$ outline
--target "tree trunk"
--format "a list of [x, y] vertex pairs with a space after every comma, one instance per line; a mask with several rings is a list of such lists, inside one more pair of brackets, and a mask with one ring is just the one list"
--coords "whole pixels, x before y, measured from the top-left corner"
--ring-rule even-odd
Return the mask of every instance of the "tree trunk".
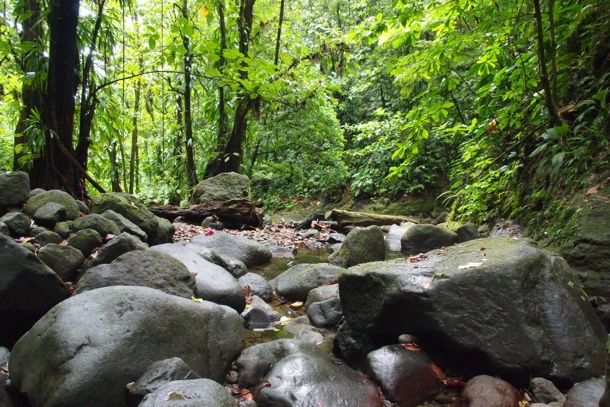
[[[185, 78], [184, 89], [184, 121], [185, 139], [186, 161], [186, 167], [187, 183], [190, 188], [194, 187], [197, 183], [197, 179], [196, 170], [194, 162], [194, 145], [192, 121], [192, 113], [191, 104], [192, 58], [190, 38], [183, 34], [182, 39], [185, 50], [184, 61], [184, 74]], [[188, 19], [188, 0], [182, 0], [182, 14], [183, 18]]]
[[47, 189], [61, 188], [77, 197], [84, 198], [84, 173], [80, 170], [73, 160], [75, 153], [72, 141], [73, 135], [75, 104], [74, 99], [77, 83], [76, 69], [77, 65], [77, 29], [79, 9], [79, 0], [51, 0], [48, 19], [50, 43], [49, 66], [47, 81], [46, 105], [43, 114], [43, 118], [46, 128], [46, 140], [42, 156], [35, 159], [30, 174], [31, 187], [39, 187]]
[[[21, 17], [22, 30], [20, 34], [20, 39], [22, 44], [33, 44], [32, 50], [26, 54], [20, 62], [21, 68], [26, 77], [23, 81], [21, 95], [22, 107], [18, 121], [15, 130], [13, 164], [14, 170], [23, 170], [24, 166], [20, 163], [21, 159], [24, 155], [24, 151], [27, 141], [25, 132], [28, 126], [28, 122], [32, 117], [33, 112], [37, 111], [40, 115], [43, 107], [44, 91], [40, 86], [39, 83], [40, 76], [44, 74], [43, 54], [44, 48], [44, 34], [42, 28], [42, 24], [38, 23], [41, 17], [40, 6], [37, 0], [26, 0], [17, 3], [16, 14]], [[35, 73], [33, 78], [26, 74], [31, 73]]]
[[117, 140], [112, 140], [110, 148], [109, 153], [111, 176], [111, 188], [112, 192], [121, 192], [119, 169], [119, 166], [117, 160]]
[[549, 114], [551, 127], [555, 127], [560, 125], [562, 121], [553, 97], [553, 93], [551, 87], [547, 70], [547, 64], [544, 43], [543, 24], [540, 4], [540, 0], [533, 0], [537, 33], [538, 50], [539, 58], [540, 76], [545, 95], [545, 102]]
[[275, 53], [274, 60], [274, 64], [277, 66], [279, 62], [279, 54], [281, 42], [282, 27], [284, 18], [285, 2], [285, 0], [281, 0], [280, 6], [279, 17], [278, 27], [276, 41]]
[[[134, 98], [134, 108], [132, 122], [133, 129], [132, 129], [130, 161], [129, 184], [129, 193], [133, 195], [137, 188], [133, 188], [137, 185], [138, 171], [138, 137], [139, 133], [138, 122], [140, 106], [140, 102], [141, 88], [142, 84], [140, 79], [137, 79]], [[139, 57], [140, 66], [142, 66], [143, 61], [141, 57]]]

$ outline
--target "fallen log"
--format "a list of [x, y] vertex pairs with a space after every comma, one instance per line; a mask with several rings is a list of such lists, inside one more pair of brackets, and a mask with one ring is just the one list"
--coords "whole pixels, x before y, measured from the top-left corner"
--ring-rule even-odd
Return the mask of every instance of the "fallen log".
[[359, 212], [355, 212], [336, 209], [332, 209], [325, 217], [334, 221], [341, 227], [356, 226], [386, 225], [399, 224], [405, 222], [419, 223], [419, 219], [414, 217], [394, 215], [385, 215]]
[[262, 226], [263, 222], [263, 212], [254, 205], [250, 200], [244, 199], [235, 199], [216, 203], [195, 205], [185, 208], [173, 205], [155, 206], [149, 209], [157, 216], [167, 219], [172, 222], [179, 217], [183, 218], [185, 222], [199, 224], [208, 217], [213, 216], [217, 217], [227, 227], [231, 228], [252, 227], [256, 228]]

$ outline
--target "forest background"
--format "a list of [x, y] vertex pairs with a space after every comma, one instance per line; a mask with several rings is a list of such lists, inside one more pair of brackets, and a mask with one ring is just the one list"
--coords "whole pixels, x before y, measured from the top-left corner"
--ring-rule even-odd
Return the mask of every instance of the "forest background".
[[205, 177], [226, 171], [238, 171], [251, 177], [255, 197], [271, 210], [289, 208], [301, 199], [350, 202], [367, 200], [385, 204], [422, 198], [449, 209], [453, 218], [478, 222], [499, 217], [512, 218], [535, 224], [552, 218], [557, 224], [572, 214], [568, 200], [576, 192], [607, 181], [610, 131], [610, 3], [606, 0], [424, 0], [290, 0], [3, 0], [0, 14], [0, 168], [28, 170], [33, 186], [64, 189], [80, 197], [103, 190], [135, 193], [148, 202], [187, 204], [190, 188]]

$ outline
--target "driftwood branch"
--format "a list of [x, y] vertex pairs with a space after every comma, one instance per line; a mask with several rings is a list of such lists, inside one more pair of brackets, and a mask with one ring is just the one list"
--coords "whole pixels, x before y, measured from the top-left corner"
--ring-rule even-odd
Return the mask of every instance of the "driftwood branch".
[[413, 217], [393, 215], [384, 215], [360, 212], [356, 212], [334, 209], [325, 216], [328, 218], [338, 223], [340, 227], [353, 226], [389, 225], [407, 222], [419, 223], [419, 220]]

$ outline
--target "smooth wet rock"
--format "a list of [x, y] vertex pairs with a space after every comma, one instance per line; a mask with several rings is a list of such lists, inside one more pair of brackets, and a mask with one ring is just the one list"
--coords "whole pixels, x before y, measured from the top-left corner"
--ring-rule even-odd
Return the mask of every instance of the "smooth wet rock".
[[32, 405], [43, 407], [77, 406], [98, 407], [126, 407], [126, 384], [138, 380], [153, 362], [173, 357], [181, 357], [199, 376], [219, 381], [224, 378], [232, 361], [239, 352], [244, 333], [240, 316], [230, 308], [207, 302], [200, 303], [149, 288], [116, 286], [97, 289], [74, 296], [56, 306], [39, 321], [14, 347], [10, 362], [12, 383], [20, 391], [26, 394]]
[[155, 362], [148, 366], [141, 377], [130, 386], [128, 386], [129, 395], [136, 399], [140, 400], [148, 394], [153, 392], [162, 386], [170, 382], [178, 380], [183, 380], [198, 379], [199, 377], [180, 357], [173, 357], [171, 358], [162, 360]]
[[[248, 273], [247, 265], [241, 261], [237, 259], [221, 254], [212, 251], [215, 255], [213, 260], [209, 260], [220, 266], [231, 273], [235, 278], [240, 278]], [[197, 245], [187, 245], [192, 248], [193, 246], [197, 247]], [[198, 246], [201, 248], [203, 246]]]
[[278, 295], [293, 300], [305, 301], [310, 290], [318, 287], [323, 284], [337, 281], [340, 275], [346, 271], [346, 269], [326, 263], [310, 264], [305, 263], [291, 267], [277, 277], [270, 281], [271, 286], [274, 287]]
[[2, 222], [8, 227], [10, 234], [14, 237], [28, 236], [30, 227], [30, 218], [21, 212], [10, 212], [0, 217], [0, 222]]
[[33, 197], [33, 196], [41, 194], [41, 193], [46, 192], [46, 190], [42, 188], [35, 188], [31, 190], [30, 190], [28, 194], [28, 198]]
[[34, 241], [42, 246], [44, 246], [50, 243], [57, 244], [59, 244], [62, 240], [62, 239], [57, 233], [50, 231], [47, 230], [42, 232], [35, 235]]
[[343, 315], [343, 311], [339, 297], [335, 297], [323, 301], [310, 304], [307, 310], [307, 314], [313, 326], [320, 328], [331, 328], [338, 324]]
[[225, 232], [215, 231], [212, 235], [208, 236], [202, 235], [197, 236], [191, 239], [191, 243], [209, 248], [220, 254], [235, 258], [243, 262], [247, 267], [251, 267], [268, 263], [271, 259], [272, 255], [270, 250], [262, 245], [252, 240], [237, 236], [231, 235]]
[[244, 349], [235, 363], [236, 369], [239, 374], [238, 383], [240, 387], [251, 388], [255, 386], [262, 381], [262, 379], [278, 361], [291, 354], [299, 352], [303, 350], [311, 350], [317, 347], [311, 344], [292, 339], [280, 339], [269, 342], [257, 344]]
[[476, 225], [472, 223], [466, 223], [466, 224], [459, 226], [455, 231], [457, 235], [457, 242], [461, 243], [464, 242], [476, 239], [479, 237], [478, 231]]
[[245, 321], [247, 329], [267, 329], [271, 327], [280, 320], [280, 314], [276, 311], [262, 299], [257, 296], [253, 296], [249, 305], [241, 314]]
[[375, 342], [371, 336], [367, 333], [351, 328], [349, 322], [342, 324], [338, 330], [334, 340], [333, 352], [348, 362], [350, 366], [365, 369], [366, 367], [366, 358], [369, 352], [373, 351], [379, 347]]
[[439, 382], [434, 371], [431, 366], [432, 362], [424, 352], [412, 352], [399, 345], [389, 345], [369, 353], [367, 357], [367, 372], [370, 372], [371, 377], [379, 383], [386, 397], [401, 407], [415, 407], [444, 390], [444, 386]]
[[148, 235], [140, 228], [134, 223], [128, 219], [124, 216], [112, 210], [107, 210], [102, 213], [102, 216], [115, 223], [117, 226], [120, 232], [126, 232], [133, 235], [137, 237], [145, 243], [148, 239]]
[[273, 290], [271, 286], [267, 280], [262, 276], [258, 274], [254, 273], [247, 273], [239, 278], [238, 282], [242, 289], [246, 289], [246, 286], [248, 286], [251, 293], [261, 298], [267, 302], [271, 302], [273, 295]]
[[92, 229], [98, 232], [102, 237], [106, 237], [108, 235], [119, 235], [120, 231], [118, 226], [114, 222], [103, 216], [99, 214], [92, 214], [77, 218], [74, 222], [73, 225], [74, 230], [78, 231], [86, 229]]
[[340, 248], [329, 256], [328, 261], [331, 263], [341, 267], [350, 267], [358, 264], [383, 260], [385, 259], [385, 248], [384, 235], [381, 229], [377, 226], [371, 226], [364, 228], [356, 228], [349, 232]]
[[533, 378], [530, 382], [530, 392], [536, 402], [542, 403], [563, 402], [565, 401], [565, 397], [550, 380], [540, 377], [536, 377], [538, 378]]
[[305, 350], [291, 354], [278, 361], [263, 379], [270, 385], [261, 389], [256, 399], [257, 405], [261, 407], [280, 406], [306, 407], [311, 406], [356, 407], [381, 407], [383, 403], [376, 386], [361, 373], [351, 369], [343, 364], [337, 364], [323, 351], [318, 348]]
[[90, 259], [87, 263], [87, 268], [91, 268], [101, 264], [108, 264], [112, 262], [120, 256], [126, 253], [137, 250], [146, 250], [149, 246], [132, 235], [124, 232], [114, 238], [107, 243], [97, 252], [96, 256]]
[[80, 200], [76, 200], [78, 206], [81, 213], [85, 214], [89, 214], [90, 210], [90, 209], [86, 203]]
[[332, 233], [328, 235], [327, 242], [332, 244], [333, 243], [342, 243], [344, 242], [346, 237], [344, 234], [338, 233]]
[[112, 193], [107, 193], [94, 197], [91, 203], [91, 213], [103, 214], [105, 211], [110, 210], [120, 214], [135, 224], [150, 237], [156, 234], [159, 226], [159, 219], [138, 199], [130, 194], [114, 192]]
[[56, 223], [68, 220], [67, 210], [64, 205], [57, 203], [53, 202], [49, 202], [37, 209], [33, 216], [34, 221], [39, 225], [50, 227], [53, 227]]
[[415, 223], [410, 222], [406, 222], [399, 225], [390, 225], [387, 235], [385, 237], [386, 248], [390, 251], [395, 252], [400, 252], [402, 247], [401, 244], [401, 239], [407, 231], [411, 226], [415, 225]]
[[71, 222], [66, 221], [66, 222], [57, 222], [53, 228], [53, 231], [58, 234], [63, 238], [65, 239], [69, 237], [71, 230]]
[[340, 277], [340, 294], [345, 316], [351, 328], [390, 342], [405, 332], [418, 336], [422, 346], [446, 364], [464, 373], [494, 372], [519, 384], [529, 377], [548, 377], [563, 386], [603, 374], [606, 357], [605, 346], [607, 336], [592, 307], [582, 299], [577, 283], [565, 261], [560, 257], [536, 247], [524, 240], [509, 238], [487, 238], [456, 245], [442, 251], [428, 253], [426, 258], [416, 262], [395, 261], [364, 264], [350, 269]]
[[73, 234], [68, 240], [68, 245], [73, 247], [81, 251], [84, 256], [89, 256], [95, 249], [103, 244], [102, 236], [95, 230], [91, 229], [82, 229]]
[[318, 346], [322, 344], [326, 341], [323, 335], [319, 332], [311, 330], [304, 330], [299, 333], [295, 338], [302, 342], [314, 344], [314, 345]]
[[27, 173], [19, 171], [14, 171], [12, 172], [0, 173], [0, 206], [4, 207], [11, 206], [15, 206], [25, 202], [28, 198], [30, 187], [29, 177]]
[[485, 375], [479, 375], [468, 381], [468, 382], [462, 393], [462, 402], [464, 407], [518, 407], [519, 401], [523, 398], [520, 392], [515, 389], [511, 384], [498, 378]]
[[163, 244], [161, 245], [153, 246], [151, 250], [166, 254], [182, 262], [195, 277], [196, 281], [196, 292], [197, 296], [205, 300], [227, 305], [239, 312], [243, 311], [245, 304], [245, 296], [237, 280], [227, 271], [221, 267], [206, 260], [196, 252], [180, 244]]
[[205, 179], [196, 185], [193, 189], [193, 196], [197, 203], [205, 204], [222, 202], [234, 199], [239, 199], [248, 198], [250, 181], [248, 177], [234, 172], [222, 173], [216, 176]]
[[0, 234], [0, 322], [0, 346], [10, 346], [53, 306], [69, 297], [69, 291], [56, 273], [42, 262], [36, 255], [14, 242], [11, 238]]
[[173, 242], [173, 236], [175, 232], [175, 226], [168, 220], [163, 218], [157, 217], [158, 226], [152, 234], [149, 234], [149, 243], [151, 246], [169, 243]]
[[58, 274], [63, 281], [74, 281], [77, 271], [81, 266], [85, 259], [81, 251], [71, 246], [49, 243], [41, 248], [38, 253], [38, 257], [46, 264]]
[[4, 222], [0, 221], [0, 234], [7, 235], [5, 236], [10, 236], [10, 230], [6, 224]]
[[595, 378], [575, 384], [568, 393], [563, 407], [588, 407], [599, 406], [606, 390], [607, 384], [605, 377], [601, 377], [599, 378]]
[[238, 407], [237, 401], [232, 396], [226, 388], [212, 380], [206, 379], [195, 379], [191, 380], [183, 380], [173, 381], [165, 384], [153, 392], [147, 395], [139, 405], [141, 407]]
[[457, 234], [443, 227], [427, 224], [419, 224], [411, 226], [401, 239], [402, 252], [409, 255], [427, 252], [434, 249], [450, 246], [456, 243], [458, 238]]
[[78, 218], [80, 215], [79, 207], [75, 199], [66, 192], [59, 190], [49, 190], [33, 196], [28, 199], [23, 210], [24, 213], [31, 217], [34, 216], [37, 210], [46, 204], [51, 202], [59, 204], [65, 207], [67, 219], [72, 220]]
[[324, 301], [332, 298], [339, 297], [339, 284], [328, 284], [320, 286], [309, 291], [305, 304], [307, 307], [313, 303]]
[[193, 295], [195, 286], [194, 278], [189, 271], [181, 262], [166, 254], [150, 250], [138, 250], [123, 254], [110, 264], [104, 264], [88, 269], [78, 281], [76, 294], [102, 287], [123, 285], [124, 286], [140, 286], [154, 288], [169, 294], [191, 299]]

